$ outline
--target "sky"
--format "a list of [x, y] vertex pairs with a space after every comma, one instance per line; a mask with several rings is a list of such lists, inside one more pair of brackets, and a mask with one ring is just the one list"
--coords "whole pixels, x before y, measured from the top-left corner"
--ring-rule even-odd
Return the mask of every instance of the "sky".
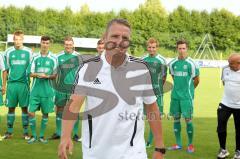
[[[117, 12], [121, 9], [125, 9], [132, 10], [138, 8], [139, 4], [141, 4], [145, 2], [145, 0], [50, 0], [0, 0], [0, 6], [5, 6], [14, 5], [18, 7], [24, 7], [25, 5], [29, 5], [39, 9], [42, 10], [49, 7], [49, 8], [53, 8], [59, 10], [63, 10], [66, 6], [70, 7], [73, 11], [79, 11], [81, 6], [84, 4], [88, 4], [89, 7], [91, 11], [97, 11], [104, 12], [113, 10]], [[184, 6], [186, 9], [191, 10], [206, 10], [210, 12], [214, 9], [219, 9], [224, 8], [230, 11], [236, 15], [240, 16], [240, 0], [161, 0], [161, 2], [164, 8], [169, 12], [171, 12], [180, 5]]]

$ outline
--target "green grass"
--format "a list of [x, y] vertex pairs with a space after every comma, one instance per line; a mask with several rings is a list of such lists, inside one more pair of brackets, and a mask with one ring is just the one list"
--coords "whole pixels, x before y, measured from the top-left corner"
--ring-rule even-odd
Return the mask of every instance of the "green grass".
[[[223, 88], [219, 80], [220, 78], [220, 69], [201, 69], [200, 81], [200, 85], [196, 90], [195, 100], [194, 115], [194, 126], [195, 130], [194, 135], [194, 141], [196, 152], [193, 154], [189, 154], [186, 152], [186, 148], [187, 140], [186, 135], [185, 124], [183, 120], [182, 124], [183, 150], [177, 151], [168, 151], [165, 157], [167, 159], [215, 159], [216, 154], [219, 148], [218, 143], [216, 129], [217, 124], [216, 113], [217, 108], [222, 96]], [[7, 140], [0, 142], [0, 159], [4, 158], [11, 159], [19, 158], [32, 159], [57, 159], [57, 148], [59, 141], [51, 141], [45, 145], [40, 143], [29, 145], [21, 138], [22, 133], [21, 122], [21, 117], [17, 116], [15, 123], [14, 132], [14, 136], [11, 140]], [[175, 143], [173, 131], [173, 120], [163, 119], [164, 141], [166, 146], [170, 146]], [[232, 155], [235, 148], [235, 142], [234, 138], [235, 134], [233, 122], [232, 117], [229, 122], [228, 128], [228, 132], [227, 147]], [[2, 107], [0, 109], [1, 119], [0, 130], [0, 134], [4, 133], [6, 129], [6, 108]], [[55, 119], [54, 114], [51, 114], [46, 133], [46, 137], [49, 137], [54, 132], [55, 126]], [[81, 159], [81, 143], [75, 143], [74, 153], [71, 159]], [[164, 95], [165, 105], [164, 111], [167, 113], [169, 108], [170, 98], [170, 94], [169, 92]], [[149, 159], [150, 159], [154, 148], [148, 149]], [[38, 124], [37, 126], [39, 130], [41, 116], [38, 112]], [[20, 113], [19, 108], [18, 110], [18, 116]], [[149, 124], [146, 124], [147, 129]], [[170, 81], [170, 77], [168, 80]]]

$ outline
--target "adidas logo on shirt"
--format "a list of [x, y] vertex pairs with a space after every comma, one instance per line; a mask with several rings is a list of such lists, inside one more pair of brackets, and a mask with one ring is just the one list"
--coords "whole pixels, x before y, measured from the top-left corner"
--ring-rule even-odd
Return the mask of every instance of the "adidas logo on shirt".
[[94, 84], [101, 84], [101, 83], [98, 78], [96, 78], [93, 83]]

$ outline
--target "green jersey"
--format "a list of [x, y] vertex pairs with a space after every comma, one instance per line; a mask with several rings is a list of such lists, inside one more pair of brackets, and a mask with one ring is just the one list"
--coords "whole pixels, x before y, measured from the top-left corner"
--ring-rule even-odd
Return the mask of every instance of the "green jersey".
[[171, 98], [174, 99], [182, 100], [193, 99], [194, 97], [194, 89], [193, 78], [197, 76], [199, 76], [199, 68], [195, 63], [190, 57], [188, 57], [184, 59], [180, 59], [176, 58], [172, 60], [169, 64], [170, 73], [173, 77], [173, 83], [174, 83], [171, 95]]
[[28, 83], [29, 81], [29, 77], [27, 73], [27, 69], [30, 63], [32, 57], [32, 53], [30, 48], [24, 47], [20, 49], [15, 49], [15, 47], [9, 47], [5, 52], [5, 57], [7, 68], [9, 71], [8, 78], [8, 82], [17, 82]]
[[[48, 75], [52, 75], [57, 73], [57, 58], [50, 52], [47, 54], [49, 55], [43, 56], [40, 53], [36, 56], [33, 59], [30, 66], [30, 72], [33, 73], [44, 73]], [[46, 97], [50, 97], [54, 96], [54, 91], [52, 81], [51, 79], [48, 79], [34, 78], [30, 94], [32, 95], [30, 96]]]
[[143, 60], [147, 63], [149, 70], [151, 74], [153, 87], [155, 91], [156, 95], [163, 95], [163, 77], [166, 76], [167, 68], [167, 64], [165, 58], [158, 54], [156, 56], [152, 56], [148, 55], [144, 57], [143, 56]]
[[79, 62], [78, 57], [79, 59], [79, 52], [78, 54], [75, 50], [73, 53], [68, 53], [64, 51], [63, 51], [58, 55], [57, 60], [58, 58], [58, 79], [57, 81], [58, 87], [57, 89], [62, 92], [65, 93], [71, 93], [72, 87], [74, 83], [77, 71], [79, 66]]

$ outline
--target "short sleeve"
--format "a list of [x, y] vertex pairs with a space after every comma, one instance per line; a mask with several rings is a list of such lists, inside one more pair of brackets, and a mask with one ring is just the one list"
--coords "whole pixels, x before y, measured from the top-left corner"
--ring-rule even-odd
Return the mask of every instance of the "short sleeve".
[[58, 65], [58, 61], [56, 57], [53, 61], [54, 61], [53, 72], [53, 74], [57, 74], [58, 70], [57, 72]]
[[194, 62], [195, 64], [195, 73], [196, 71], [195, 77], [200, 75], [199, 66], [198, 64]]
[[173, 64], [174, 63], [170, 63], [169, 66], [169, 74], [174, 75]]
[[30, 66], [28, 72], [31, 73], [35, 73], [35, 59], [34, 57], [31, 61]]
[[74, 85], [72, 92], [74, 94], [80, 94], [78, 93], [84, 90], [79, 90], [79, 87], [77, 86], [83, 86], [85, 83], [84, 79], [82, 78], [84, 78], [84, 74], [85, 74], [87, 68], [87, 64], [82, 64], [84, 65], [79, 66], [79, 68], [76, 74]]
[[144, 104], [151, 104], [155, 102], [157, 98], [156, 98], [153, 88], [151, 76], [149, 70], [148, 70], [146, 74], [146, 84], [143, 91], [143, 100]]
[[192, 78], [199, 76], [200, 72], [199, 74], [199, 65], [194, 62], [193, 61], [192, 70]]
[[225, 66], [222, 70], [221, 79], [223, 81], [225, 81], [225, 72], [226, 68]]

